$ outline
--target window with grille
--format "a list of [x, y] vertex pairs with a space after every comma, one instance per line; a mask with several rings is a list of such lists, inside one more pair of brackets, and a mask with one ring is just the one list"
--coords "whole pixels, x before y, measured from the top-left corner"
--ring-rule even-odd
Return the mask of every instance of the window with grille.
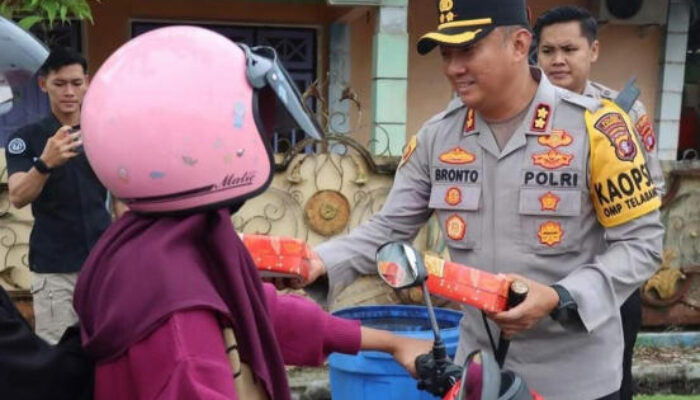
[[[281, 61], [302, 94], [316, 78], [317, 70], [317, 31], [312, 28], [267, 27], [205, 23], [186, 23], [212, 30], [234, 41], [246, 44], [250, 46], [270, 46], [276, 50]], [[305, 138], [304, 132], [298, 129], [283, 110], [278, 110], [276, 120], [273, 148], [276, 153], [283, 153]], [[131, 25], [131, 33], [133, 37], [157, 28], [177, 24], [172, 22], [134, 21]], [[307, 104], [311, 110], [315, 110], [316, 103], [310, 98]]]

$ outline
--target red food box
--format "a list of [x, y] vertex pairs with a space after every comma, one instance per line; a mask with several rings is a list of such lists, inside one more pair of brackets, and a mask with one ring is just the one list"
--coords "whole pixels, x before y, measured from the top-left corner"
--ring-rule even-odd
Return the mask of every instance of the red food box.
[[470, 305], [488, 312], [497, 312], [506, 310], [509, 290], [511, 281], [504, 274], [494, 274], [456, 263], [447, 261], [435, 256], [425, 255], [424, 260], [428, 275], [427, 284], [428, 290], [431, 294], [461, 303]]
[[308, 245], [304, 242], [298, 239], [287, 237], [280, 237], [260, 235], [243, 234], [242, 240], [252, 257], [262, 277], [275, 277], [298, 278], [305, 281], [309, 276], [310, 260], [316, 256]]

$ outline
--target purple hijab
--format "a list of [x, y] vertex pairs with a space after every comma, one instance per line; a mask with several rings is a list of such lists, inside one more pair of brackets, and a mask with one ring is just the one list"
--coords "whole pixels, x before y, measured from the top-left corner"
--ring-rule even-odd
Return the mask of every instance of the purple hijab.
[[255, 265], [231, 224], [229, 210], [222, 210], [181, 217], [150, 217], [129, 212], [109, 227], [93, 249], [81, 271], [75, 291], [74, 304], [81, 321], [84, 348], [100, 363], [119, 357], [131, 346], [147, 336], [175, 311], [193, 308], [208, 308], [230, 318], [237, 338], [241, 357], [263, 383], [271, 399], [290, 399], [282, 355], [266, 307], [264, 290]]

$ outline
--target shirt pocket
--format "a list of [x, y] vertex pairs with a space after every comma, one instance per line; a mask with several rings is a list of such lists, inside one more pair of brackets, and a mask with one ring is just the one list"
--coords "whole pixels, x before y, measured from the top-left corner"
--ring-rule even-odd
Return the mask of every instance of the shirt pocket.
[[45, 289], [47, 281], [47, 278], [44, 276], [36, 276], [36, 274], [30, 287], [30, 293], [33, 295], [37, 295]]
[[580, 251], [582, 244], [582, 233], [580, 217], [581, 213], [582, 192], [578, 189], [569, 189], [559, 190], [548, 188], [520, 188], [519, 210], [521, 237], [523, 243], [532, 253], [540, 255], [554, 255]]
[[436, 212], [443, 237], [448, 247], [463, 250], [472, 250], [481, 248], [482, 236], [481, 188], [477, 186], [455, 185], [433, 185], [428, 206]]

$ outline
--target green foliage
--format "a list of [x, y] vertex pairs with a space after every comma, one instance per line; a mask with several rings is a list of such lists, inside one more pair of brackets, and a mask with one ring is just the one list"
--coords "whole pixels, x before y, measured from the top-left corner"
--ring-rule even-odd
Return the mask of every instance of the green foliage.
[[87, 0], [3, 0], [0, 6], [0, 15], [7, 18], [20, 17], [18, 24], [25, 29], [29, 29], [37, 23], [41, 23], [48, 27], [52, 27], [57, 20], [63, 23], [70, 23], [70, 19], [89, 20], [92, 24], [93, 18], [90, 6]]

